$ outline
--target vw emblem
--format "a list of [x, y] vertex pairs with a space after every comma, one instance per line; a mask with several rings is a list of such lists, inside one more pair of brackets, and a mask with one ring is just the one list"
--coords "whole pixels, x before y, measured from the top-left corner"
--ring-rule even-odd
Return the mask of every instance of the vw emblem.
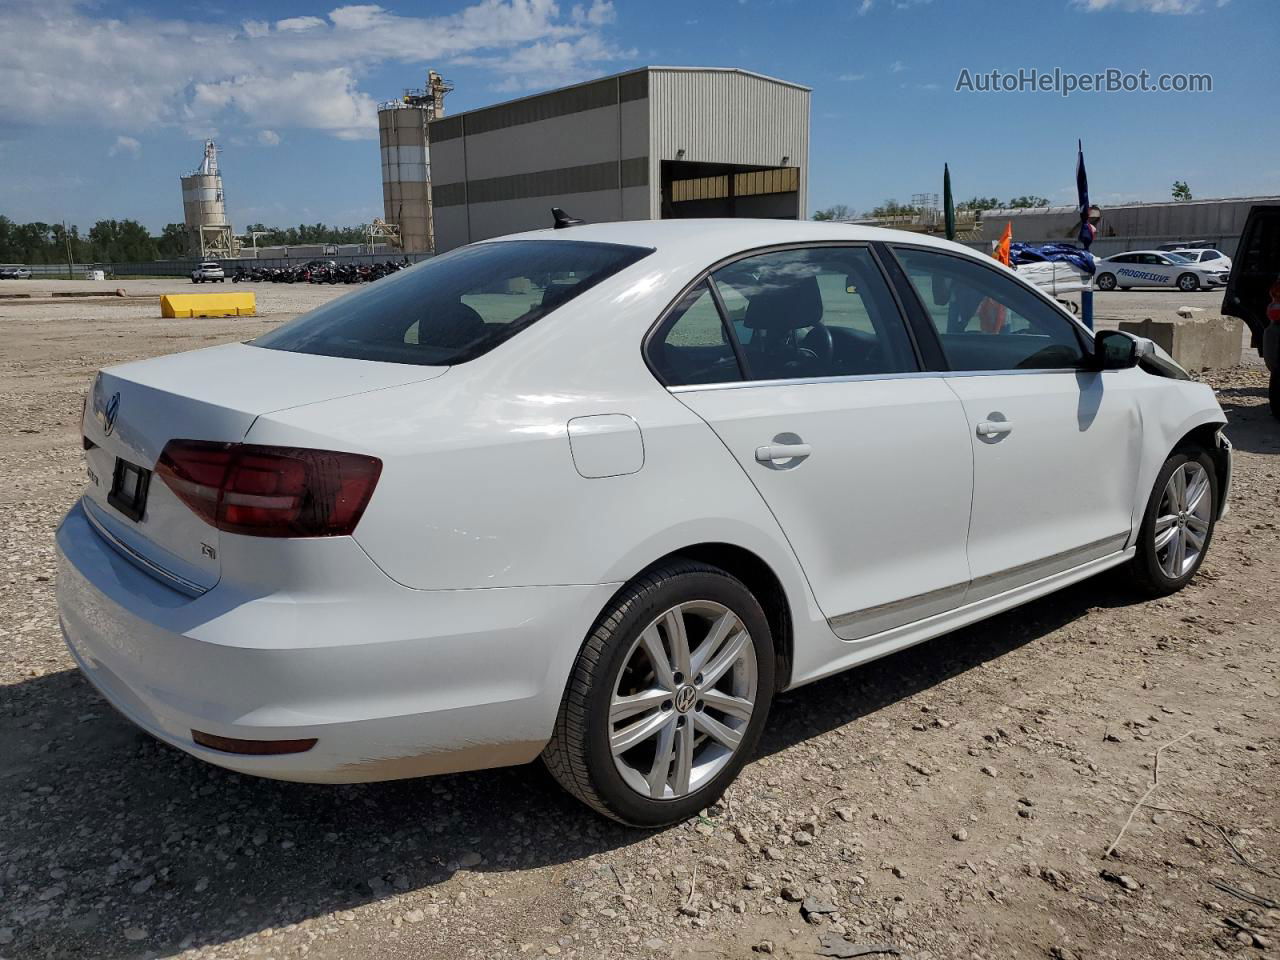
[[680, 713], [687, 713], [694, 705], [696, 700], [697, 694], [696, 688], [692, 685], [686, 684], [677, 691], [675, 698], [675, 704], [676, 710]]
[[107, 403], [103, 411], [103, 424], [104, 436], [110, 436], [113, 431], [120, 404], [120, 393], [116, 392], [111, 397]]

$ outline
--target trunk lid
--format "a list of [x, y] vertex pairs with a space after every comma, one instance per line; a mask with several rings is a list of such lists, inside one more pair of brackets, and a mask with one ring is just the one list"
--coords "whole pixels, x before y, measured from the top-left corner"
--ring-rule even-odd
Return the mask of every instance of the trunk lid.
[[[86, 491], [86, 513], [101, 533], [135, 563], [182, 591], [195, 595], [215, 585], [220, 577], [219, 531], [199, 518], [160, 478], [151, 474], [167, 441], [180, 438], [224, 442], [241, 442], [256, 418], [265, 413], [439, 377], [448, 369], [293, 353], [238, 344], [227, 345], [111, 367], [100, 372], [88, 397], [83, 424], [89, 480]], [[145, 485], [145, 496], [134, 496], [140, 485]]]

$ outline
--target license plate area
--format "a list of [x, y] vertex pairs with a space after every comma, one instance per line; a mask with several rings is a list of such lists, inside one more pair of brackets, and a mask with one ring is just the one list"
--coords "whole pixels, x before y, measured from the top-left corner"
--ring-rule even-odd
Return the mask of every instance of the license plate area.
[[145, 511], [151, 471], [117, 457], [115, 463], [111, 488], [108, 497], [108, 503], [125, 516], [136, 522], [141, 521]]

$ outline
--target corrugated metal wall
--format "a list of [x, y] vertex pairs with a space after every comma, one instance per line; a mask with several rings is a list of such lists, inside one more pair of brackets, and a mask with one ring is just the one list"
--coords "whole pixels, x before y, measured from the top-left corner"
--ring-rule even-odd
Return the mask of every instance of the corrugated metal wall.
[[799, 207], [803, 216], [807, 209], [810, 91], [762, 77], [735, 71], [657, 68], [650, 71], [651, 120], [650, 125], [650, 183], [655, 186], [655, 207], [651, 216], [658, 216], [656, 186], [660, 181], [661, 160], [746, 164], [771, 167], [794, 166], [800, 170]]

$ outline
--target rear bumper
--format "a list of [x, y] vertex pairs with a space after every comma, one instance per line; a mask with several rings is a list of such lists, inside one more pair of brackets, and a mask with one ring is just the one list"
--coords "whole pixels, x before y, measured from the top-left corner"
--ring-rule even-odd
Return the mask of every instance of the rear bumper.
[[[240, 772], [288, 780], [332, 783], [382, 780], [521, 763], [535, 758], [549, 738], [569, 671], [587, 629], [616, 587], [609, 585], [433, 591], [411, 590], [389, 580], [348, 538], [335, 538], [317, 549], [347, 589], [310, 594], [300, 590], [256, 595], [222, 584], [196, 599], [174, 591], [124, 559], [96, 533], [77, 504], [58, 529], [60, 621], [68, 647], [84, 674], [122, 714], [149, 733], [203, 760]], [[210, 749], [193, 742], [192, 730], [243, 740], [318, 740], [306, 753], [252, 757]]]

